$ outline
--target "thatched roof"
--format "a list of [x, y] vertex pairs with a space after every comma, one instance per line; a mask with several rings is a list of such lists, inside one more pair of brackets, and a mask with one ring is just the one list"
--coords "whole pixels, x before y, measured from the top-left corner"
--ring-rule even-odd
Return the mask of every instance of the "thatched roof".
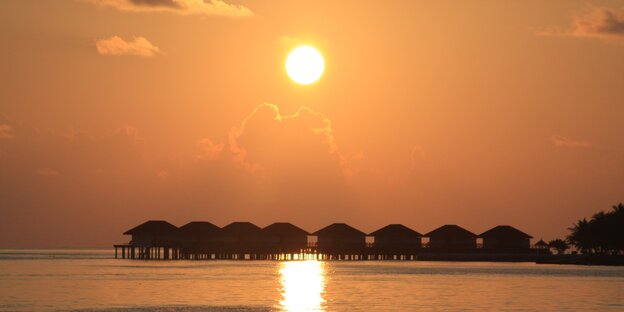
[[221, 229], [221, 233], [225, 235], [236, 235], [234, 236], [243, 235], [252, 235], [256, 234], [260, 232], [261, 228], [252, 223], [248, 222], [234, 222], [227, 225]]
[[533, 237], [515, 228], [508, 225], [499, 225], [483, 233], [478, 236], [479, 238], [492, 239], [529, 239], [533, 238]]
[[178, 233], [183, 236], [203, 236], [215, 234], [219, 232], [220, 228], [212, 223], [204, 221], [193, 221], [179, 228]]
[[334, 223], [321, 229], [313, 233], [313, 235], [320, 236], [338, 237], [351, 236], [366, 236], [365, 233], [350, 226], [344, 223]]
[[170, 235], [175, 234], [178, 229], [177, 227], [166, 221], [160, 220], [150, 220], [127, 231], [122, 234], [127, 235]]
[[394, 237], [392, 238], [401, 237], [419, 238], [423, 235], [401, 224], [390, 224], [373, 232], [367, 235], [377, 237]]
[[290, 223], [282, 222], [276, 222], [262, 229], [262, 232], [268, 235], [279, 236], [299, 236], [308, 235], [310, 234], [306, 231]]
[[445, 225], [438, 228], [424, 235], [425, 237], [434, 238], [476, 238], [477, 235], [457, 225]]

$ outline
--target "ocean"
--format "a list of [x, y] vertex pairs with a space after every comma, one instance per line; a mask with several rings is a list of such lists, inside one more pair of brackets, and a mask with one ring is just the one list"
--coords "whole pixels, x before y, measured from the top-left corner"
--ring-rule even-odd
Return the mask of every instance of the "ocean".
[[150, 261], [113, 259], [113, 250], [0, 250], [0, 311], [278, 311], [552, 311], [624, 311], [624, 267], [552, 265], [539, 265], [531, 263], [442, 262], [408, 261], [293, 261], [289, 262], [267, 261]]

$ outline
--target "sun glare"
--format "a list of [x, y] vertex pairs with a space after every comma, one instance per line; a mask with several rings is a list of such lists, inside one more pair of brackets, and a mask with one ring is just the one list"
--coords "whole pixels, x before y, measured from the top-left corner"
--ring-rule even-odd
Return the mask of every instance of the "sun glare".
[[309, 46], [300, 46], [291, 51], [286, 60], [286, 70], [290, 78], [297, 83], [304, 85], [307, 85], [316, 82], [322, 75], [324, 71], [325, 65], [323, 57], [319, 51], [313, 47]]
[[324, 311], [325, 299], [324, 300], [325, 278], [325, 272], [324, 263], [314, 260], [307, 261], [290, 261], [280, 263], [279, 273], [280, 277], [282, 298], [281, 302], [281, 310], [289, 312], [292, 311]]

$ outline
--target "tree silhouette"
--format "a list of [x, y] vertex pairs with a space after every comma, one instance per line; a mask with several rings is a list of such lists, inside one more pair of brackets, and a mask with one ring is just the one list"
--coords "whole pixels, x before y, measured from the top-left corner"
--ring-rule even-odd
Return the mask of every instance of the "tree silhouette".
[[624, 204], [620, 204], [613, 206], [611, 211], [607, 212], [599, 212], [593, 215], [590, 220], [584, 219], [577, 221], [569, 230], [571, 231], [567, 238], [568, 242], [576, 247], [581, 252], [585, 254], [620, 254], [624, 253]]
[[564, 240], [560, 239], [555, 239], [548, 242], [549, 247], [557, 250], [557, 254], [562, 254], [570, 247], [568, 243]]

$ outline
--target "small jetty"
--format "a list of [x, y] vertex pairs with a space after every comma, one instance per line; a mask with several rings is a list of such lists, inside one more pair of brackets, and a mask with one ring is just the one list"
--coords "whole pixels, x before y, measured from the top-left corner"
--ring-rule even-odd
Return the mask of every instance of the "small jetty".
[[115, 258], [143, 260], [340, 260], [409, 260], [490, 261], [527, 261], [534, 262], [545, 261], [552, 254], [547, 245], [541, 240], [532, 246], [530, 241], [533, 237], [509, 225], [500, 225], [478, 235], [457, 225], [444, 225], [423, 235], [416, 231], [402, 224], [390, 224], [368, 234], [345, 223], [334, 223], [311, 233], [295, 225], [285, 222], [277, 222], [262, 228], [250, 222], [234, 222], [222, 227], [218, 226], [206, 221], [194, 221], [179, 227], [163, 220], [150, 220], [123, 233], [132, 237], [128, 243], [114, 245]]

